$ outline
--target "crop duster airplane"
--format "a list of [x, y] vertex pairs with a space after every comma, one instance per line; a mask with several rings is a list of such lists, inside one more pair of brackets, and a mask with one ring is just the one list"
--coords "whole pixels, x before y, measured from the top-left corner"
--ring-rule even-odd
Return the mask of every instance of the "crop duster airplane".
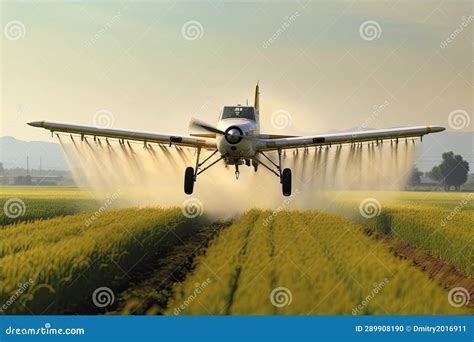
[[[397, 144], [399, 139], [413, 137], [421, 137], [426, 134], [444, 131], [445, 127], [435, 126], [422, 126], [351, 132], [305, 136], [297, 136], [264, 134], [260, 134], [260, 110], [259, 87], [258, 82], [255, 91], [254, 106], [224, 106], [216, 127], [192, 118], [190, 128], [202, 132], [184, 136], [168, 135], [131, 131], [65, 124], [42, 121], [30, 122], [30, 126], [39, 127], [50, 130], [52, 134], [58, 132], [74, 134], [79, 134], [83, 140], [86, 136], [93, 136], [95, 141], [98, 137], [118, 139], [122, 145], [127, 140], [144, 142], [144, 147], [148, 148], [148, 144], [153, 143], [191, 147], [197, 149], [195, 167], [186, 167], [184, 181], [184, 190], [186, 194], [192, 194], [195, 183], [199, 175], [222, 160], [226, 165], [234, 165], [237, 180], [239, 176], [239, 166], [244, 164], [248, 166], [252, 164], [256, 172], [260, 164], [279, 178], [284, 196], [290, 196], [292, 185], [292, 171], [288, 168], [283, 168], [282, 151], [287, 149], [302, 148], [313, 146], [349, 144], [367, 142], [379, 144], [388, 139], [395, 140]], [[208, 157], [200, 161], [201, 149], [213, 151]], [[271, 151], [278, 151], [278, 160], [274, 161], [266, 154]]]

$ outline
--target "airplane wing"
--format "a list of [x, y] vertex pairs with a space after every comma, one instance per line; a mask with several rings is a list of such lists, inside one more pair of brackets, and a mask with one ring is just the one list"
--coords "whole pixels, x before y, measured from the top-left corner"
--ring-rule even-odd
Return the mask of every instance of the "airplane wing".
[[390, 139], [398, 140], [400, 138], [421, 137], [426, 134], [444, 131], [446, 128], [439, 126], [418, 126], [414, 127], [409, 127], [385, 129], [379, 130], [359, 131], [330, 134], [326, 134], [311, 136], [307, 136], [276, 139], [259, 139], [258, 150], [263, 151], [268, 151], [282, 149], [287, 149], [303, 147], [350, 143], [372, 141], [380, 141]]
[[199, 147], [209, 149], [217, 149], [215, 139], [201, 137], [181, 136], [175, 136], [141, 132], [112, 129], [84, 126], [48, 122], [42, 121], [37, 121], [28, 123], [30, 126], [43, 128], [49, 130], [53, 133], [57, 132], [75, 134], [79, 134], [82, 138], [86, 136], [110, 138], [124, 140], [141, 141], [145, 143], [155, 143], [175, 145], [191, 147]]

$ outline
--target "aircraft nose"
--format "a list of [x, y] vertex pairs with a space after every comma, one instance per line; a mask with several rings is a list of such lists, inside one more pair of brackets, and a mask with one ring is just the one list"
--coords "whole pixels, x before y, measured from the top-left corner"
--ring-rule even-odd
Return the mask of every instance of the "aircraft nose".
[[237, 126], [231, 126], [225, 130], [225, 138], [227, 142], [233, 145], [238, 144], [242, 139], [244, 134], [241, 128]]
[[231, 128], [227, 133], [227, 139], [230, 143], [234, 144], [238, 143], [241, 139], [241, 132], [235, 128]]

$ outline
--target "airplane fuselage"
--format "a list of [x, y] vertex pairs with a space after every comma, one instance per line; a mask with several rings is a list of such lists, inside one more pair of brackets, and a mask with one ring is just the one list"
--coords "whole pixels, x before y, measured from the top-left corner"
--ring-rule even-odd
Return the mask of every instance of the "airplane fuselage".
[[[218, 129], [229, 134], [223, 135], [217, 135], [216, 140], [218, 150], [221, 156], [226, 156], [225, 160], [227, 164], [239, 164], [246, 160], [253, 160], [257, 153], [257, 139], [260, 133], [260, 129], [258, 120], [255, 120], [243, 118], [228, 118], [226, 119], [221, 119], [217, 126]], [[239, 137], [240, 134], [243, 137]]]

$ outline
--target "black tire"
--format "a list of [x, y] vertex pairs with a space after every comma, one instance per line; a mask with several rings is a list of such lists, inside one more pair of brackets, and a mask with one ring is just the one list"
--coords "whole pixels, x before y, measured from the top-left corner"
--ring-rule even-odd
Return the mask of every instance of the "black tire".
[[194, 177], [194, 169], [191, 167], [187, 167], [185, 172], [184, 187], [184, 192], [189, 195], [193, 193], [194, 183], [195, 182]]
[[292, 178], [292, 176], [291, 169], [287, 168], [284, 168], [282, 174], [282, 191], [284, 196], [291, 196]]

